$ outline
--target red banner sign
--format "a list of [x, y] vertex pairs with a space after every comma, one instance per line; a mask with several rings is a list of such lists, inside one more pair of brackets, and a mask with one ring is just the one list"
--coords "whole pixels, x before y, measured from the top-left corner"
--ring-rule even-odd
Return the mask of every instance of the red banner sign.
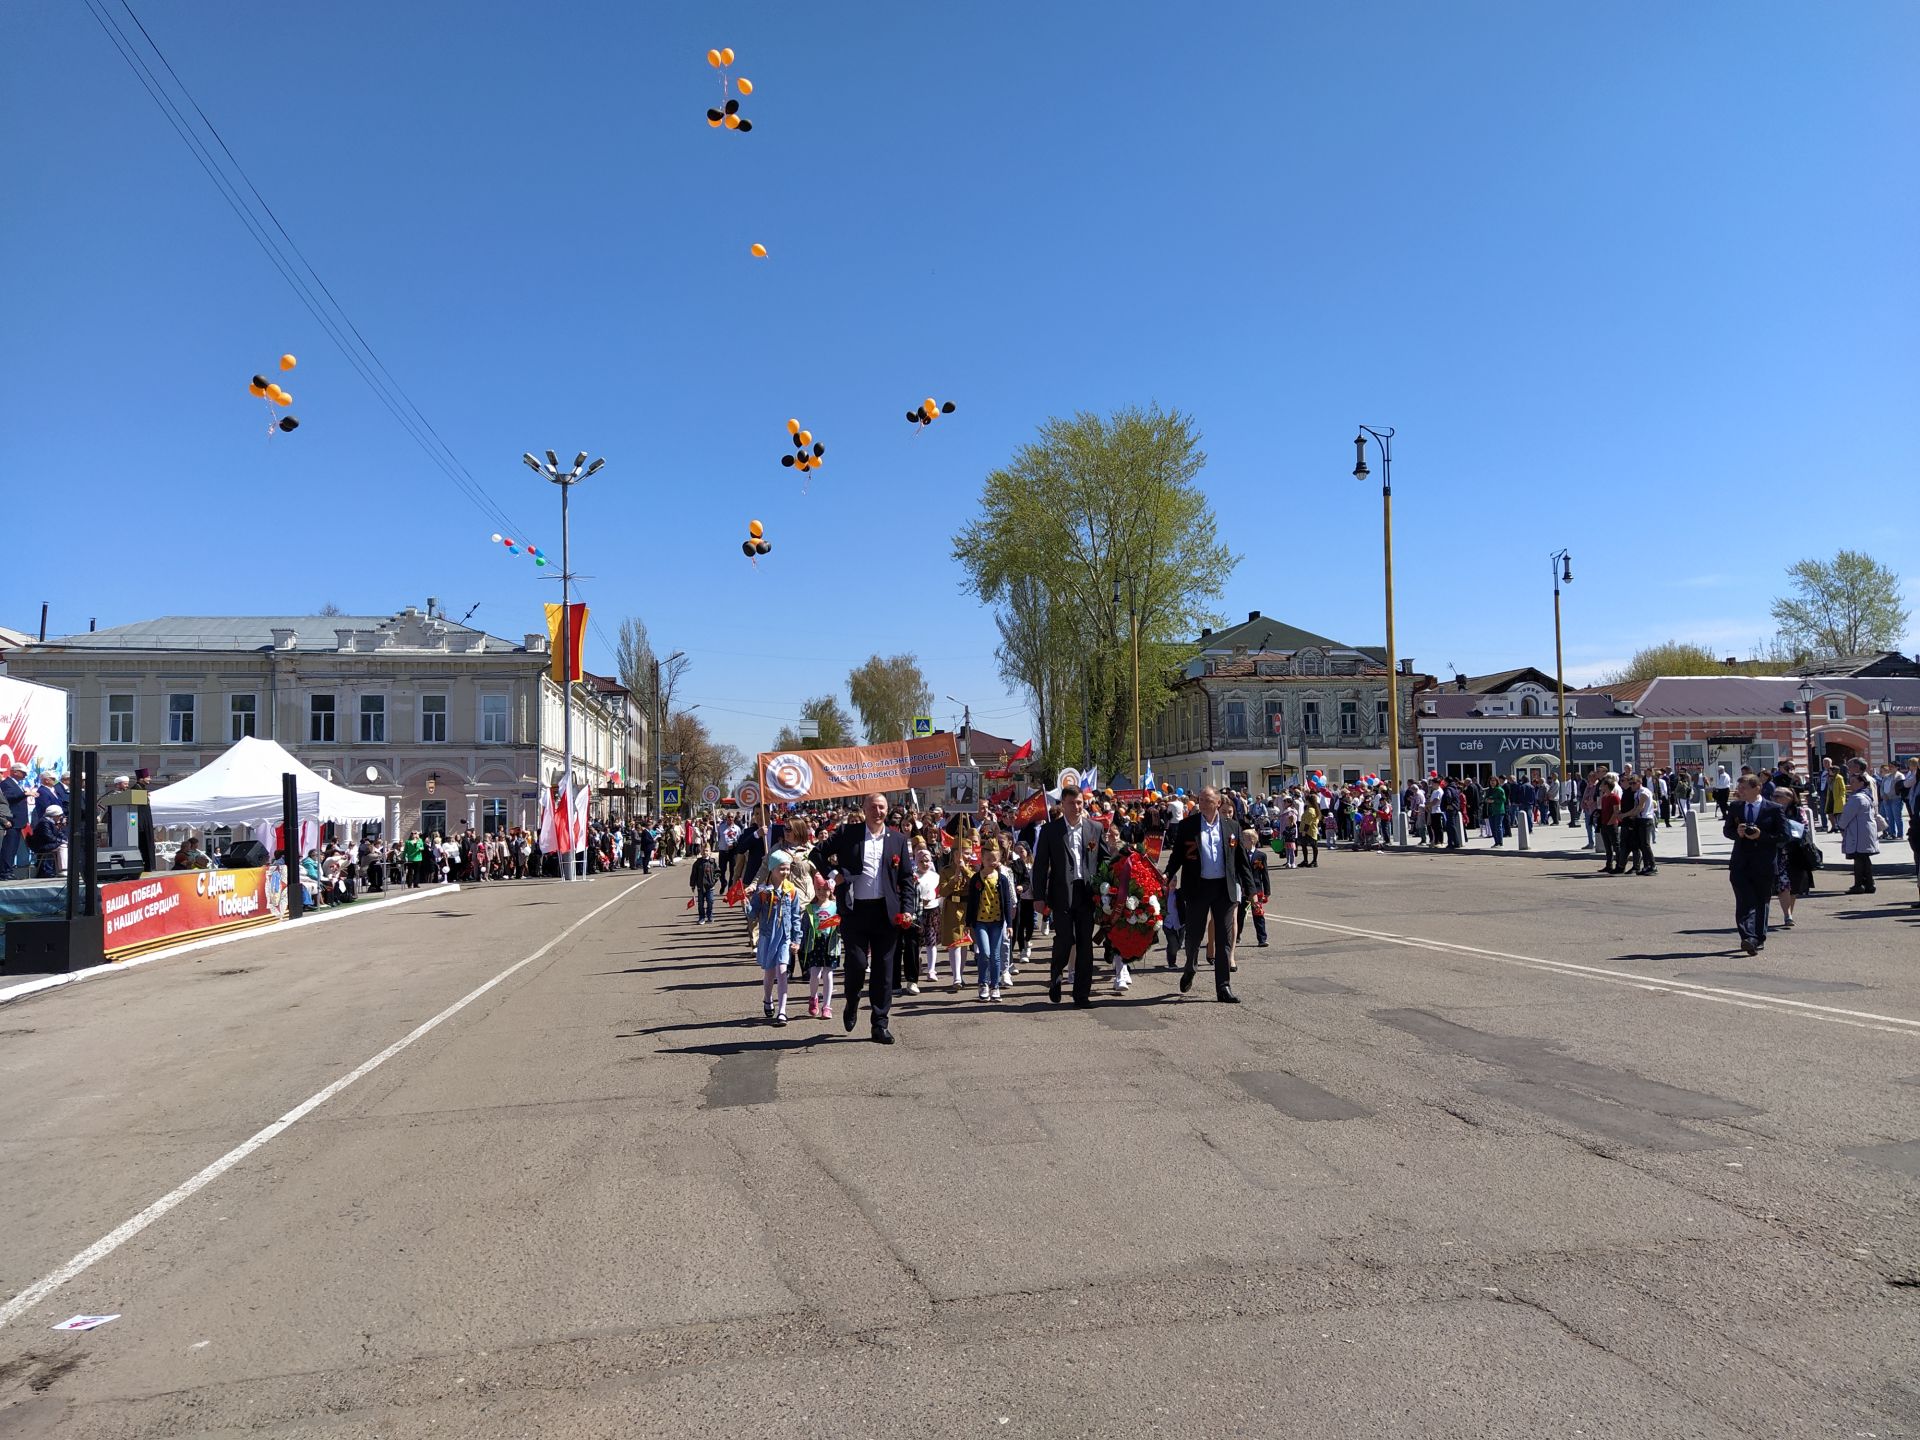
[[140, 951], [220, 931], [268, 923], [282, 917], [284, 880], [280, 867], [169, 872], [100, 886], [105, 952], [110, 959], [120, 959]]

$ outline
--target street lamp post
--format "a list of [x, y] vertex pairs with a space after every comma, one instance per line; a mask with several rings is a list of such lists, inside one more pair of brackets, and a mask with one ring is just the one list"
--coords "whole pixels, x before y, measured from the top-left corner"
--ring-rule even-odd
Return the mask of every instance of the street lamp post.
[[1814, 753], [1812, 702], [1815, 694], [1815, 687], [1809, 682], [1803, 681], [1798, 689], [1805, 719], [1806, 773], [1806, 784], [1810, 788], [1817, 782], [1818, 776]]
[[[572, 640], [570, 598], [569, 495], [573, 485], [597, 472], [605, 463], [604, 456], [587, 465], [587, 451], [579, 452], [571, 468], [563, 471], [554, 451], [548, 448], [544, 465], [530, 453], [523, 454], [523, 463], [560, 487], [562, 522], [562, 561], [560, 578], [563, 588], [562, 620], [563, 722], [563, 791], [568, 803], [571, 824], [573, 750], [572, 746], [573, 698]], [[574, 851], [569, 837], [569, 849], [561, 866], [563, 880], [574, 881]]]
[[1553, 572], [1554, 617], [1556, 653], [1556, 678], [1558, 694], [1558, 751], [1559, 773], [1555, 778], [1556, 786], [1563, 785], [1569, 773], [1567, 747], [1566, 708], [1562, 640], [1561, 607], [1561, 585], [1572, 581], [1569, 552], [1563, 549], [1550, 555], [1550, 567]]
[[1356, 440], [1356, 465], [1352, 473], [1356, 479], [1366, 480], [1370, 473], [1366, 460], [1366, 443], [1370, 435], [1379, 446], [1382, 458], [1381, 473], [1383, 505], [1383, 564], [1385, 599], [1386, 658], [1389, 697], [1389, 772], [1392, 784], [1393, 839], [1396, 845], [1404, 846], [1406, 842], [1404, 813], [1400, 798], [1402, 788], [1398, 768], [1401, 756], [1398, 669], [1395, 644], [1391, 485], [1391, 440], [1395, 433], [1392, 426], [1380, 431], [1361, 424]]
[[[1134, 788], [1144, 788], [1140, 706], [1139, 637], [1135, 586], [1131, 574], [1127, 581], [1127, 595], [1131, 657], [1131, 698], [1133, 745], [1133, 767], [1132, 776]], [[1121, 583], [1117, 577], [1112, 583], [1112, 601], [1116, 615], [1119, 606]]]
[[664, 819], [664, 807], [660, 805], [664, 776], [665, 714], [661, 680], [662, 663], [669, 667], [685, 657], [685, 652], [676, 651], [663, 662], [656, 657], [652, 664], [654, 711], [654, 739], [652, 747], [654, 778], [651, 808], [660, 807], [662, 812], [655, 820]]
[[1878, 703], [1883, 720], [1885, 754], [1883, 763], [1896, 764], [1891, 725], [1894, 703], [1890, 697], [1882, 697]]

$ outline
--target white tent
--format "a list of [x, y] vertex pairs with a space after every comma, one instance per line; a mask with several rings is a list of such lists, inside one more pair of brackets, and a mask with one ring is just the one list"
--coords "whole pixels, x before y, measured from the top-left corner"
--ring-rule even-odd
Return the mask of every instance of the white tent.
[[179, 782], [151, 792], [150, 803], [155, 826], [245, 824], [269, 835], [282, 818], [283, 774], [294, 774], [299, 817], [302, 822], [375, 822], [384, 819], [386, 807], [382, 797], [355, 792], [319, 776], [275, 742], [249, 736], [238, 741], [213, 762]]

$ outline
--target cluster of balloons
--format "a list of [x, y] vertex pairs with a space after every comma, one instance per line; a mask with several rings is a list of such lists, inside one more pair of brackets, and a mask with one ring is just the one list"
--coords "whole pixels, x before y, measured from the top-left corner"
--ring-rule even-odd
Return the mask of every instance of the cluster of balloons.
[[748, 538], [742, 542], [742, 553], [753, 560], [757, 569], [757, 556], [769, 554], [772, 546], [764, 535], [764, 527], [761, 521], [754, 519], [748, 523]]
[[[708, 125], [713, 128], [726, 128], [748, 134], [752, 128], [751, 122], [740, 115], [738, 99], [728, 98], [721, 109], [709, 108], [706, 113]], [[732, 48], [710, 49], [707, 53], [707, 60], [710, 66], [723, 71], [721, 82], [723, 95], [732, 84], [743, 97], [753, 94], [753, 83], [744, 77], [734, 81], [726, 72], [735, 59]]]
[[[257, 374], [252, 376], [249, 385], [249, 393], [258, 398], [266, 399], [270, 404], [285, 408], [292, 405], [292, 396], [276, 382], [270, 382], [265, 376]], [[289, 415], [279, 419], [276, 428], [283, 432], [291, 432], [299, 427], [299, 419]], [[288, 372], [295, 368], [297, 361], [293, 354], [284, 354], [279, 358], [278, 367], [281, 372]]]
[[536, 566], [545, 567], [548, 562], [546, 555], [537, 547], [531, 544], [518, 544], [511, 538], [496, 532], [490, 538], [492, 543], [503, 545], [508, 553], [518, 553], [522, 548], [533, 559]]
[[933, 397], [927, 397], [920, 406], [905, 413], [908, 422], [923, 428], [931, 424], [938, 415], [954, 413], [956, 406], [951, 400], [943, 405], [938, 405]]
[[787, 428], [795, 447], [795, 453], [781, 455], [782, 466], [798, 469], [804, 473], [819, 468], [823, 463], [824, 445], [815, 441], [811, 431], [802, 428], [800, 422], [794, 418], [787, 420]]

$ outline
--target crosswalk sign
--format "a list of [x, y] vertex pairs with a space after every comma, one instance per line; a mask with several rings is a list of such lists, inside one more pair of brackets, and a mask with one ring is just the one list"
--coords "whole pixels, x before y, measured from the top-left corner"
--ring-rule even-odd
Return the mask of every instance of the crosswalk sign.
[[911, 732], [912, 738], [919, 739], [932, 737], [933, 732], [933, 718], [927, 715], [912, 716], [912, 727]]
[[676, 810], [681, 807], [682, 799], [682, 789], [680, 785], [662, 784], [660, 793], [662, 810]]

